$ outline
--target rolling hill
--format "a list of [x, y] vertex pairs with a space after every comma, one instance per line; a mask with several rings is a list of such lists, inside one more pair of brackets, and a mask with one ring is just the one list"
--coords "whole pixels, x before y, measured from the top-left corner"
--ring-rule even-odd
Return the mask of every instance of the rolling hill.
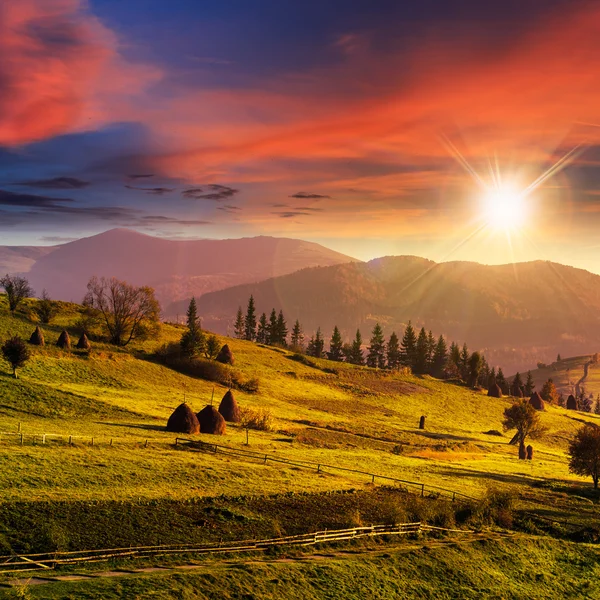
[[80, 239], [54, 248], [51, 252], [43, 253], [28, 270], [28, 279], [37, 292], [45, 288], [53, 298], [69, 301], [80, 301], [85, 294], [87, 282], [92, 275], [116, 277], [137, 285], [148, 285], [154, 287], [163, 308], [177, 300], [242, 283], [258, 281], [313, 266], [325, 266], [348, 262], [354, 259], [314, 243], [284, 238], [262, 237], [222, 240], [175, 241], [157, 238], [126, 229], [114, 229], [92, 237]]
[[549, 262], [539, 261], [510, 265], [488, 266], [470, 262], [435, 263], [419, 257], [401, 256], [377, 259], [366, 263], [354, 263], [310, 269], [258, 283], [238, 286], [204, 295], [199, 301], [199, 309], [207, 326], [222, 332], [230, 331], [238, 306], [245, 306], [250, 293], [254, 295], [259, 313], [274, 308], [283, 310], [289, 321], [299, 319], [307, 333], [311, 333], [320, 325], [327, 339], [334, 325], [338, 325], [346, 338], [353, 336], [356, 328], [361, 327], [364, 339], [378, 320], [387, 334], [394, 330], [400, 333], [409, 319], [419, 327], [423, 325], [454, 340], [467, 342], [470, 348], [483, 350], [492, 361], [510, 372], [534, 367], [538, 361], [550, 362], [559, 352], [565, 355], [596, 351], [600, 335], [600, 277], [584, 270]]
[[28, 273], [37, 260], [59, 248], [59, 246], [0, 246], [0, 272], [1, 276], [7, 273]]

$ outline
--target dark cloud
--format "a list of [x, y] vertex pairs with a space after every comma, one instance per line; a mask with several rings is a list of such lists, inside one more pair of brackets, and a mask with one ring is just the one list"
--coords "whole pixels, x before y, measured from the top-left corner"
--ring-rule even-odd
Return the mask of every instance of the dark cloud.
[[154, 174], [130, 174], [127, 176], [131, 179], [135, 179], [150, 178], [154, 176]]
[[269, 205], [274, 208], [287, 208], [291, 205], [283, 203], [282, 203], [278, 203], [274, 204]]
[[136, 186], [125, 185], [124, 187], [128, 189], [144, 191], [150, 194], [159, 195], [164, 195], [162, 194], [173, 192], [175, 188], [164, 188], [162, 187], [150, 188], [134, 187]]
[[224, 205], [216, 208], [224, 212], [233, 213], [241, 210], [241, 208], [237, 206], [229, 205]]
[[75, 201], [70, 199], [58, 198], [28, 194], [17, 193], [4, 190], [0, 190], [0, 205], [7, 206], [32, 208], [49, 209], [59, 208], [66, 203], [71, 203]]
[[313, 193], [303, 192], [298, 192], [298, 193], [288, 196], [292, 198], [303, 199], [325, 199], [332, 198], [330, 197], [332, 196]]
[[79, 189], [84, 188], [90, 185], [90, 181], [84, 181], [76, 178], [68, 177], [57, 177], [52, 179], [34, 180], [26, 181], [17, 183], [16, 185], [25, 186], [34, 188], [51, 189]]
[[302, 211], [322, 212], [325, 210], [323, 208], [315, 207], [307, 207], [301, 206], [303, 207], [295, 207], [295, 210]]
[[283, 211], [279, 212], [275, 212], [271, 213], [273, 214], [280, 217], [281, 218], [287, 219], [288, 218], [292, 218], [298, 216], [310, 216], [311, 214], [310, 212], [300, 211]]
[[189, 226], [202, 225], [208, 225], [212, 222], [204, 220], [188, 220], [171, 217], [156, 215], [142, 216], [138, 220], [138, 224], [143, 225], [173, 225]]
[[211, 200], [219, 201], [233, 196], [239, 192], [239, 190], [226, 186], [214, 184], [204, 186], [200, 186], [188, 189], [182, 192], [183, 196], [190, 199]]

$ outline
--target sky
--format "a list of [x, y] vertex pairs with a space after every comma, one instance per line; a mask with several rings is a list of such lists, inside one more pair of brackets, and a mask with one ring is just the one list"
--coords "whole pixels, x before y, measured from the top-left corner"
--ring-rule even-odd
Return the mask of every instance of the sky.
[[[172, 239], [220, 238], [268, 235], [308, 239], [361, 259], [394, 254], [414, 254], [437, 260], [473, 260], [491, 264], [544, 258], [600, 272], [600, 116], [600, 4], [583, 0], [508, 0], [493, 4], [476, 0], [366, 1], [194, 0], [21, 0], [0, 5], [0, 245], [56, 244], [121, 226]], [[510, 205], [510, 212], [490, 213], [490, 196]]]

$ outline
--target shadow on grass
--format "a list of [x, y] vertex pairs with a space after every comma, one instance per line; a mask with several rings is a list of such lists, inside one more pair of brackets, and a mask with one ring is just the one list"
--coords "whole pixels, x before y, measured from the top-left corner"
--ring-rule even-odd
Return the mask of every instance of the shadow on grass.
[[569, 482], [565, 480], [554, 478], [537, 478], [522, 474], [491, 473], [487, 471], [482, 471], [466, 469], [448, 469], [439, 471], [441, 475], [470, 478], [475, 479], [481, 479], [503, 483], [520, 485], [521, 486], [528, 486], [534, 488], [550, 488], [555, 491], [559, 488], [568, 488]]
[[166, 432], [166, 426], [158, 425], [143, 424], [121, 423], [114, 423], [101, 421], [97, 421], [96, 424], [116, 427], [127, 428], [139, 429], [151, 431], [161, 431]]

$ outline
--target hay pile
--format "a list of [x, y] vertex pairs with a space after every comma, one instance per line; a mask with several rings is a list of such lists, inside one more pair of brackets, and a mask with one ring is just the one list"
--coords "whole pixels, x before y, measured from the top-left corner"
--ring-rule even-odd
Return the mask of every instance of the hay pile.
[[533, 447], [530, 445], [529, 444], [526, 448], [527, 457], [526, 455], [527, 460], [532, 460], [533, 458]]
[[499, 385], [495, 383], [489, 387], [488, 392], [488, 397], [502, 398], [502, 391]]
[[208, 405], [197, 414], [197, 419], [200, 425], [200, 432], [203, 433], [218, 435], [223, 435], [226, 430], [226, 425], [225, 420], [221, 414], [211, 405]]
[[57, 344], [58, 347], [66, 350], [70, 350], [71, 348], [71, 344], [70, 337], [67, 331], [63, 330], [60, 335], [58, 339]]
[[566, 404], [566, 408], [570, 410], [577, 410], [578, 406], [576, 398], [572, 395], [572, 394], [568, 396]]
[[85, 332], [83, 332], [80, 337], [76, 345], [77, 349], [87, 350], [91, 350], [91, 345], [87, 336]]
[[513, 385], [511, 390], [511, 394], [513, 397], [522, 398], [525, 396], [521, 387], [517, 385]]
[[240, 409], [231, 390], [228, 390], [222, 399], [218, 409], [218, 411], [227, 422], [239, 423], [241, 419]]
[[227, 343], [221, 349], [216, 357], [216, 361], [225, 364], [234, 365], [234, 359], [233, 354]]
[[536, 410], [544, 410], [545, 408], [545, 402], [537, 391], [531, 395], [529, 402]]
[[183, 403], [178, 406], [169, 418], [167, 423], [166, 430], [172, 432], [178, 433], [195, 434], [200, 432], [200, 425], [196, 415], [186, 403]]
[[33, 345], [44, 346], [45, 344], [44, 336], [42, 331], [40, 327], [38, 326], [37, 325], [35, 330], [32, 334], [29, 340], [29, 343]]
[[525, 460], [527, 455], [525, 446], [523, 442], [520, 442], [519, 449], [519, 459], [521, 460]]

